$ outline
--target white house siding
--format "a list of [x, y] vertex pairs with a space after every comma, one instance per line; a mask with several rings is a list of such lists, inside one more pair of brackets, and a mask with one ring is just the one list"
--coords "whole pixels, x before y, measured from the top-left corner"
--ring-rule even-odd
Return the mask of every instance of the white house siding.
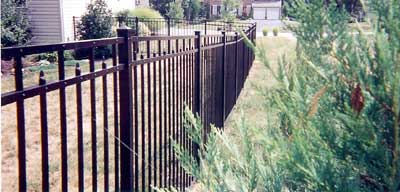
[[60, 9], [60, 5], [59, 0], [29, 0], [28, 3], [28, 12], [32, 28], [32, 36], [33, 34], [32, 44], [54, 43], [62, 41], [62, 37], [60, 34], [62, 33], [61, 20]]
[[[87, 6], [91, 1], [92, 0], [60, 0], [63, 1], [63, 12], [64, 36], [63, 41], [73, 41], [74, 39], [74, 35], [73, 16], [75, 16], [79, 17], [83, 14], [85, 13]], [[111, 9], [113, 13], [126, 9], [131, 9], [135, 8], [135, 1], [133, 0], [106, 0], [107, 3], [109, 8]]]
[[64, 36], [63, 41], [74, 41], [74, 37], [73, 16], [80, 16], [85, 12], [87, 5], [90, 1], [91, 0], [61, 0], [62, 2], [63, 26], [63, 30]]

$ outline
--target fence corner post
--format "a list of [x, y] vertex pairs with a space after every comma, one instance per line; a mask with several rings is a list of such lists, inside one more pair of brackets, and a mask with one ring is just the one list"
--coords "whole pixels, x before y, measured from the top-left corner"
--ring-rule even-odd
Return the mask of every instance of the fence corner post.
[[[201, 59], [201, 40], [200, 31], [195, 31], [195, 48], [196, 52], [195, 53], [194, 74], [194, 84], [193, 89], [194, 87], [193, 94], [193, 111], [194, 115], [197, 115], [201, 120], [201, 115], [202, 111], [201, 106]], [[199, 145], [195, 142], [193, 145], [193, 149], [195, 160], [196, 158], [197, 163], [199, 163], [200, 159]]]
[[227, 77], [225, 73], [226, 71], [226, 33], [227, 32], [223, 31], [221, 32], [223, 36], [222, 39], [223, 46], [222, 47], [222, 51], [223, 55], [222, 56], [221, 76], [222, 84], [222, 92], [223, 94], [221, 95], [222, 99], [221, 102], [222, 116], [221, 121], [219, 126], [223, 129], [226, 116], [226, 80], [225, 78]]
[[133, 156], [130, 150], [133, 146], [133, 112], [132, 81], [132, 50], [132, 46], [131, 39], [135, 31], [131, 29], [127, 28], [121, 28], [117, 30], [118, 37], [124, 38], [124, 43], [118, 44], [118, 53], [119, 63], [123, 65], [123, 69], [119, 73], [119, 91], [120, 99], [119, 103], [120, 111], [120, 172], [121, 175], [120, 180], [120, 185], [121, 191], [134, 191], [133, 184]]

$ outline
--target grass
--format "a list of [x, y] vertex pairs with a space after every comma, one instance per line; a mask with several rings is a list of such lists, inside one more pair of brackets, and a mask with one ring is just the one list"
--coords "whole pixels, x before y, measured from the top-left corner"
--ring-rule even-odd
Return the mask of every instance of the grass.
[[[237, 105], [227, 121], [227, 131], [233, 134], [235, 121], [244, 113], [248, 121], [260, 126], [265, 122], [260, 120], [263, 114], [257, 100], [262, 99], [257, 90], [266, 87], [273, 86], [274, 82], [268, 74], [267, 70], [263, 65], [256, 61], [250, 73]], [[1, 124], [2, 128], [2, 186], [4, 191], [16, 191], [17, 183], [17, 155], [16, 146], [17, 142], [16, 131], [16, 112], [15, 104], [11, 104], [1, 108], [2, 118]], [[25, 105], [26, 123], [27, 141], [27, 155], [28, 179], [27, 179], [29, 191], [41, 191], [40, 129], [40, 110], [38, 106], [39, 100], [38, 96], [26, 100]], [[49, 146], [50, 162], [49, 166], [51, 191], [56, 191], [60, 189], [60, 172], [61, 168], [60, 157], [59, 102], [58, 90], [47, 94], [48, 103], [49, 135]], [[78, 174], [77, 154], [76, 107], [75, 86], [67, 87], [67, 119], [69, 182], [69, 191], [76, 191], [78, 185], [77, 172]], [[89, 82], [82, 83], [83, 97], [84, 134], [85, 166], [85, 190], [91, 190], [91, 174], [92, 170], [91, 163], [91, 148], [90, 99]], [[103, 109], [102, 84], [101, 79], [97, 79], [96, 81], [97, 139], [98, 175], [98, 187], [102, 190], [103, 180], [103, 162]], [[291, 58], [294, 54], [295, 40], [282, 37], [264, 37], [257, 40], [257, 44], [265, 44], [266, 49], [271, 60], [272, 65], [276, 67], [277, 57], [285, 52]], [[108, 109], [109, 115], [107, 120], [110, 132], [114, 131], [113, 103], [114, 99], [112, 93], [112, 77], [108, 75]], [[110, 133], [109, 135], [110, 186], [113, 186], [114, 171], [113, 164], [113, 152], [114, 140]], [[13, 76], [2, 76], [2, 92], [8, 91], [13, 89], [14, 83]], [[25, 74], [24, 82], [28, 85], [35, 85], [38, 81], [38, 76], [37, 71]], [[46, 78], [54, 80], [57, 78], [57, 71], [53, 69], [46, 70]], [[67, 66], [66, 71], [69, 77], [74, 74], [74, 66]], [[88, 71], [88, 64], [83, 62], [81, 65], [83, 72]], [[111, 61], [106, 59], [106, 63], [110, 65]], [[98, 69], [100, 65], [98, 61], [96, 65]], [[162, 150], [158, 144], [158, 150]], [[140, 67], [138, 73], [140, 78]], [[141, 139], [138, 144], [141, 145]]]
[[[265, 108], [261, 105], [263, 97], [259, 91], [274, 87], [275, 81], [266, 67], [256, 59], [250, 71], [247, 79], [235, 106], [225, 122], [224, 134], [232, 138], [232, 141], [241, 142], [240, 140], [234, 139], [239, 137], [238, 127], [239, 120], [244, 117], [251, 126], [263, 127], [271, 117], [266, 117]], [[258, 37], [256, 42], [258, 46], [264, 46], [267, 54], [266, 54], [271, 64], [272, 68], [276, 69], [280, 55], [286, 55], [288, 60], [295, 59], [295, 54], [296, 40], [293, 38], [289, 38], [280, 36], [276, 37], [270, 36], [265, 37]], [[191, 187], [191, 191], [197, 192], [203, 191], [200, 184], [195, 184]]]
[[[41, 160], [40, 119], [39, 97], [34, 97], [25, 100], [26, 133], [27, 175], [28, 191], [41, 191]], [[2, 186], [4, 191], [16, 191], [18, 178], [17, 171], [17, 163], [16, 104], [11, 104], [2, 107], [1, 125], [2, 129]], [[47, 94], [48, 112], [48, 120], [50, 186], [50, 191], [56, 191], [60, 189], [61, 182], [60, 178], [61, 174], [61, 168], [60, 151], [61, 143], [60, 138], [59, 95], [59, 91], [52, 91]], [[77, 130], [77, 119], [76, 90], [75, 86], [68, 86], [66, 90], [68, 153], [68, 185], [70, 191], [77, 191], [78, 183]], [[92, 181], [91, 178], [92, 171], [91, 138], [91, 121], [90, 98], [90, 90], [89, 81], [85, 81], [82, 85], [84, 156], [85, 190], [91, 190]], [[104, 174], [103, 165], [104, 157], [103, 153], [104, 147], [104, 142], [103, 137], [104, 131], [102, 78], [96, 78], [96, 109], [97, 115], [96, 120], [97, 128], [96, 132], [97, 136], [97, 163], [98, 187], [102, 192]], [[108, 115], [107, 119], [109, 133], [108, 138], [109, 142], [110, 182], [110, 186], [114, 186], [114, 146], [115, 144], [113, 136], [114, 130], [113, 86], [112, 75], [107, 76]], [[30, 72], [26, 71], [24, 75], [25, 86], [37, 85], [38, 79], [38, 72], [35, 67]], [[3, 93], [14, 89], [14, 76], [2, 76], [2, 91]], [[141, 154], [142, 138], [137, 141], [139, 146], [139, 166], [141, 166], [141, 158], [148, 158], [148, 131], [146, 127], [145, 133], [146, 157]], [[50, 82], [57, 79], [57, 69], [53, 67], [49, 67], [45, 69], [46, 77]], [[142, 65], [144, 74], [144, 82], [145, 95], [147, 95], [147, 65]], [[73, 65], [66, 65], [66, 77], [73, 76], [75, 68]], [[157, 137], [157, 147], [155, 150], [153, 145], [152, 152], [166, 149], [167, 144], [163, 142], [161, 147]], [[138, 120], [139, 134], [142, 135], [141, 122], [141, 106], [139, 103]], [[82, 73], [87, 72], [89, 67], [88, 62], [81, 62]], [[142, 81], [140, 81], [142, 67], [138, 66], [138, 89], [140, 90]], [[101, 61], [95, 63], [98, 70], [101, 66]], [[111, 64], [111, 60], [105, 60], [109, 67]], [[158, 91], [160, 79], [156, 78]], [[147, 102], [145, 102], [145, 112], [148, 110]], [[148, 119], [146, 114], [145, 121], [147, 123]], [[157, 94], [157, 101], [161, 99]], [[167, 87], [162, 84], [163, 89]], [[140, 103], [142, 98], [138, 98]], [[153, 103], [150, 107], [153, 109]], [[146, 178], [148, 173], [146, 170]], [[152, 115], [154, 119], [154, 113]]]
[[[267, 68], [261, 63], [256, 58], [245, 84], [234, 109], [230, 114], [226, 122], [226, 127], [227, 134], [234, 136], [236, 133], [235, 129], [238, 128], [236, 124], [243, 116], [252, 126], [263, 127], [267, 122], [267, 117], [265, 117], [265, 107], [260, 102], [263, 98], [260, 91], [265, 90], [274, 86], [275, 82]], [[274, 37], [271, 36], [267, 37], [262, 37], [257, 39], [257, 45], [265, 47], [266, 54], [272, 67], [276, 69], [278, 61], [281, 56], [286, 55], [288, 60], [294, 59], [295, 55], [296, 40], [292, 38], [282, 37]]]

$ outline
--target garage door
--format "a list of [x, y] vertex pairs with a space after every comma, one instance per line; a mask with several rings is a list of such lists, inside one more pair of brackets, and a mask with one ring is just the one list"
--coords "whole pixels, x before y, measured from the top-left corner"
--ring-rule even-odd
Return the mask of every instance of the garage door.
[[266, 14], [265, 16], [266, 12], [266, 9], [264, 8], [253, 8], [253, 18], [256, 19], [260, 19], [265, 20], [266, 18]]
[[267, 19], [270, 20], [276, 20], [280, 19], [280, 8], [267, 8]]

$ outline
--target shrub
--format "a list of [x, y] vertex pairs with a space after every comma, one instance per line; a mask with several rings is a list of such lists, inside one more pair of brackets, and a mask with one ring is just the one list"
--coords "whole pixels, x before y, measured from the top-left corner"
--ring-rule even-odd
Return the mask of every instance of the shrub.
[[[121, 18], [122, 19], [121, 21], [123, 22], [129, 27], [135, 30], [136, 30], [136, 27], [135, 22], [129, 21], [128, 23], [128, 18], [130, 14], [130, 10], [126, 9], [127, 10], [123, 10], [116, 13], [116, 16]], [[151, 34], [151, 33], [150, 29], [146, 26], [147, 25], [141, 22], [138, 22], [139, 34], [141, 36], [146, 36]]]
[[169, 4], [175, 1], [171, 0], [149, 0], [151, 7], [152, 8], [159, 12], [162, 16], [166, 16], [166, 13], [167, 15], [169, 8]]
[[[49, 53], [44, 53], [38, 54], [33, 56], [34, 61], [39, 62], [37, 61], [45, 60], [51, 63], [54, 63], [58, 61], [58, 56], [57, 52], [47, 52]], [[64, 60], [66, 61], [70, 60], [74, 60], [73, 52], [71, 51], [64, 51]]]
[[[348, 15], [345, 11], [332, 6], [326, 8], [322, 1], [312, 1], [306, 5], [303, 0], [293, 0], [297, 3], [290, 13], [296, 16], [300, 22], [299, 26], [291, 29], [297, 37], [296, 60], [289, 62], [282, 58], [276, 68], [271, 65], [265, 55], [265, 50], [261, 47], [257, 47], [247, 42], [254, 51], [259, 61], [264, 64], [277, 82], [275, 86], [261, 91], [264, 99], [257, 101], [265, 110], [266, 124], [262, 127], [254, 127], [243, 119], [238, 121], [236, 135], [227, 135], [214, 128], [205, 143], [202, 138], [202, 125], [192, 114], [187, 117], [192, 126], [188, 126], [191, 138], [199, 145], [201, 150], [199, 163], [182, 147], [175, 145], [175, 151], [185, 170], [193, 175], [203, 191], [400, 191], [400, 161], [399, 157], [400, 111], [400, 59], [398, 50], [400, 50], [400, 25], [392, 25], [399, 22], [400, 4], [394, 5], [395, 0], [370, 0], [368, 4], [379, 20], [372, 20], [375, 28], [371, 34], [355, 34], [346, 26]], [[320, 31], [330, 31], [322, 36]]]
[[263, 35], [264, 36], [268, 36], [269, 29], [266, 27], [265, 28], [264, 27], [262, 31]]
[[138, 17], [139, 19], [139, 21], [145, 21], [150, 19], [156, 19], [155, 22], [144, 22], [151, 31], [156, 31], [160, 29], [163, 25], [158, 24], [164, 21], [164, 19], [159, 12], [153, 9], [149, 8], [136, 8], [132, 10], [131, 10], [129, 14], [130, 17]]
[[169, 9], [167, 15], [169, 18], [174, 19], [183, 19], [184, 15], [184, 11], [180, 2], [179, 1], [175, 1], [175, 2], [170, 3]]
[[75, 52], [74, 54], [74, 51], [68, 50], [69, 51], [64, 51], [64, 59], [67, 61], [76, 59], [74, 57]]
[[[78, 32], [82, 40], [104, 38], [111, 37], [113, 33], [112, 29], [113, 23], [112, 12], [107, 6], [105, 0], [95, 0], [94, 2], [89, 4], [86, 11], [82, 17], [79, 25], [78, 26]], [[100, 47], [96, 48], [95, 53], [95, 58], [110, 57], [111, 55], [111, 49], [108, 45], [104, 47]], [[88, 56], [88, 49], [82, 49], [75, 52], [77, 58], [84, 58]]]
[[36, 61], [46, 60], [47, 61], [51, 63], [54, 63], [58, 61], [58, 57], [56, 52], [51, 52], [47, 53], [43, 53], [39, 54], [34, 57]]
[[222, 17], [225, 22], [232, 22], [235, 20], [236, 16], [236, 11], [239, 7], [240, 4], [238, 0], [223, 0], [222, 3], [221, 11], [221, 15]]
[[193, 20], [199, 17], [201, 12], [202, 6], [200, 1], [198, 0], [191, 0], [190, 2], [189, 0], [190, 16], [188, 19]]
[[273, 34], [274, 36], [278, 36], [279, 30], [279, 28], [273, 28]]
[[1, 0], [1, 43], [2, 47], [14, 46], [19, 45], [24, 45], [29, 43], [32, 37], [30, 25], [27, 17], [22, 8], [18, 7], [16, 3], [12, 0]]

